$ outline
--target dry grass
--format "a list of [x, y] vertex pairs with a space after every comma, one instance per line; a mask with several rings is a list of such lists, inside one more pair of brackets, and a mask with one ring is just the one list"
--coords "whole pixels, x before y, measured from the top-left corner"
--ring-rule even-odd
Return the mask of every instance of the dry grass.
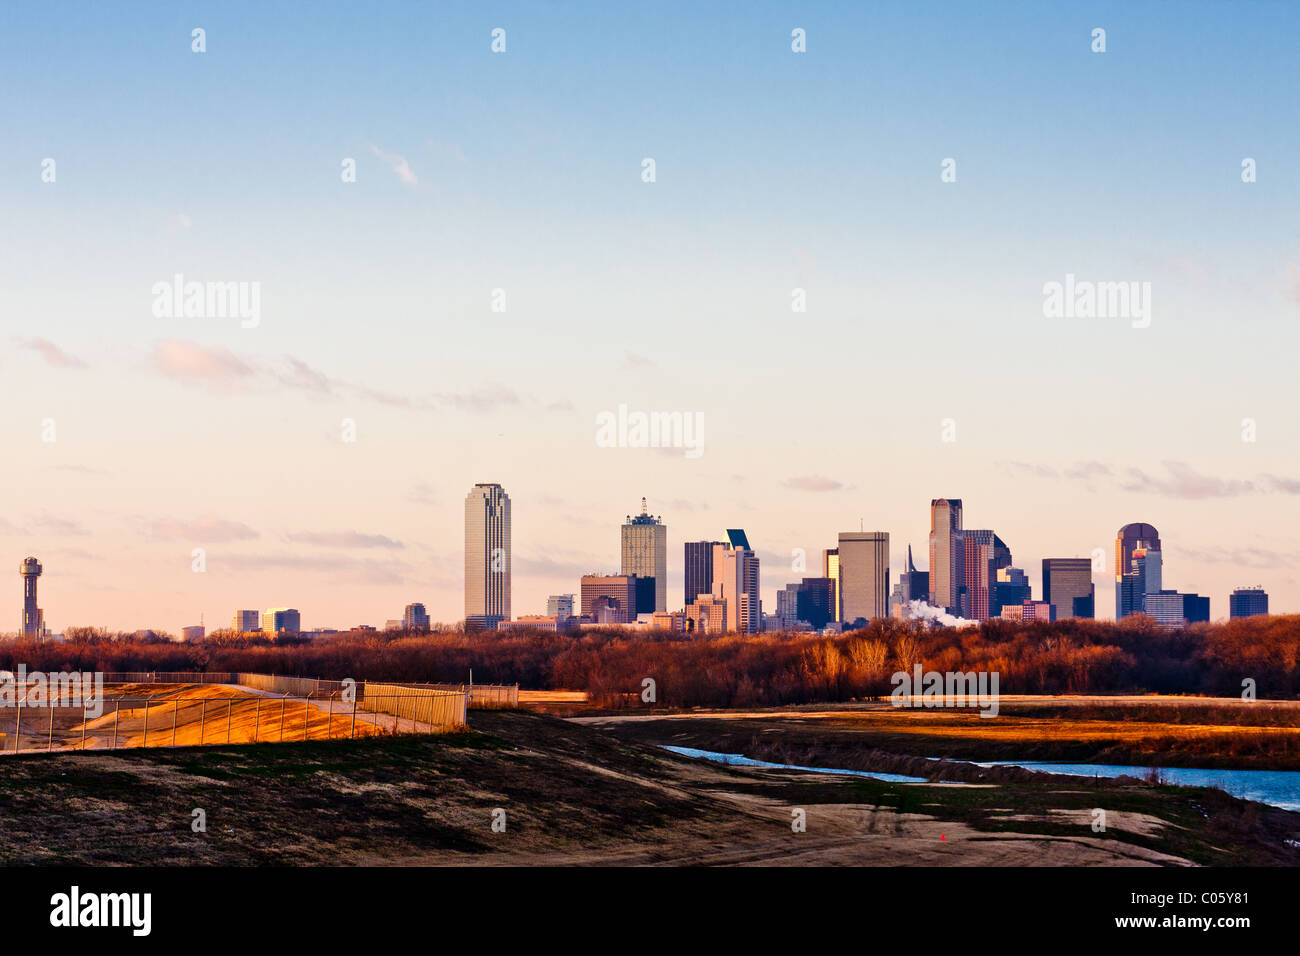
[[[25, 708], [17, 750], [74, 749], [111, 749], [212, 744], [318, 740], [393, 734], [393, 718], [358, 710], [354, 722], [351, 707], [337, 702], [329, 712], [330, 703], [271, 697], [224, 685], [202, 684], [124, 684], [104, 688], [104, 713], [83, 723], [81, 708]], [[13, 731], [18, 725], [15, 709], [0, 710], [0, 723], [7, 731], [0, 740], [5, 750], [14, 751]]]

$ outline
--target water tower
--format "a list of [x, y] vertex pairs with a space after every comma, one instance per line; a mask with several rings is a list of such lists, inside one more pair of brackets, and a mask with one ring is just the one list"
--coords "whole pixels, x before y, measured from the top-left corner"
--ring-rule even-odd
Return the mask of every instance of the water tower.
[[44, 637], [45, 633], [42, 610], [37, 606], [37, 580], [43, 571], [43, 567], [35, 557], [27, 557], [18, 568], [24, 582], [24, 602], [21, 631], [21, 637], [37, 639]]

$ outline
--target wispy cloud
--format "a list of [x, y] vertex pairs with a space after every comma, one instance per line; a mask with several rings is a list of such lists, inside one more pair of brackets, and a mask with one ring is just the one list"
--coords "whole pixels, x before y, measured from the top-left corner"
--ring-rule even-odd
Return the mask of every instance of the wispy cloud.
[[1186, 463], [1165, 460], [1162, 464], [1166, 473], [1162, 476], [1154, 476], [1136, 468], [1128, 468], [1119, 484], [1123, 491], [1155, 493], [1162, 496], [1195, 500], [1211, 498], [1230, 497], [1252, 494], [1259, 490], [1253, 481], [1237, 479], [1225, 479], [1198, 473]]
[[842, 483], [836, 480], [820, 476], [802, 476], [789, 478], [783, 483], [785, 487], [797, 490], [816, 492], [825, 492], [839, 490], [844, 487]]
[[547, 405], [533, 398], [526, 399], [507, 386], [487, 386], [461, 391], [448, 391], [426, 396], [407, 396], [352, 383], [330, 375], [293, 356], [285, 355], [272, 362], [260, 362], [239, 356], [227, 349], [174, 340], [163, 340], [155, 344], [152, 360], [154, 367], [163, 376], [183, 384], [225, 394], [253, 388], [267, 389], [282, 388], [321, 398], [351, 398], [401, 408], [420, 410], [450, 409], [468, 412], [483, 413], [526, 404], [539, 405], [549, 412], [570, 407], [565, 403]]
[[1021, 475], [1049, 479], [1064, 479], [1091, 485], [1098, 480], [1105, 480], [1121, 491], [1189, 500], [1238, 497], [1271, 492], [1290, 495], [1300, 495], [1300, 480], [1269, 474], [1259, 474], [1254, 479], [1222, 477], [1201, 473], [1185, 462], [1167, 460], [1160, 463], [1164, 473], [1131, 467], [1118, 471], [1110, 465], [1096, 461], [1080, 461], [1060, 472], [1049, 466], [1011, 461], [998, 462], [1001, 467]]
[[419, 181], [418, 177], [411, 168], [406, 158], [398, 154], [393, 154], [385, 152], [372, 143], [370, 147], [373, 152], [377, 156], [390, 167], [402, 183], [412, 186], [417, 185]]
[[32, 520], [31, 527], [41, 532], [56, 536], [82, 536], [90, 534], [80, 523], [74, 520], [58, 517], [46, 513]]
[[220, 543], [258, 538], [259, 534], [254, 528], [240, 522], [207, 517], [187, 521], [171, 518], [154, 519], [150, 527], [150, 537], [161, 540], [182, 540], [186, 541]]
[[1178, 554], [1197, 562], [1216, 564], [1229, 564], [1234, 566], [1273, 570], [1290, 565], [1300, 559], [1300, 552], [1285, 552], [1255, 547], [1239, 548], [1179, 549]]
[[257, 372], [253, 366], [225, 348], [201, 346], [195, 343], [172, 340], [162, 340], [155, 344], [152, 358], [155, 369], [163, 376], [184, 384], [202, 386], [218, 392], [229, 392], [243, 384], [250, 384], [256, 380]]
[[60, 368], [71, 369], [83, 369], [88, 367], [85, 362], [63, 350], [54, 344], [43, 338], [33, 338], [20, 341], [18, 347], [39, 353], [49, 365]]
[[343, 531], [341, 532], [301, 532], [287, 534], [288, 539], [295, 543], [336, 548], [368, 548], [401, 549], [405, 547], [402, 543], [381, 534], [367, 534], [354, 531]]

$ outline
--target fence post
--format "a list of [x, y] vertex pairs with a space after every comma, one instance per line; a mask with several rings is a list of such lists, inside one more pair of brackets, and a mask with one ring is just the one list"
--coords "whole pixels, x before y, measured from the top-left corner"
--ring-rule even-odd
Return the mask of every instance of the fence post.
[[304, 700], [304, 741], [308, 740], [307, 727], [309, 722], [310, 692]]
[[206, 698], [204, 698], [202, 704], [200, 738], [199, 744], [203, 745], [205, 735], [204, 731], [206, 719]]
[[282, 697], [282, 704], [280, 725], [279, 732], [279, 741], [283, 741], [285, 710], [287, 706], [287, 694]]
[[229, 744], [231, 737], [231, 716], [233, 700], [228, 702], [227, 739], [226, 743]]
[[84, 695], [82, 700], [83, 712], [82, 733], [81, 742], [81, 749], [85, 749], [86, 736], [87, 710], [84, 698]]
[[148, 720], [150, 700], [146, 699], [145, 703], [146, 703], [144, 719], [144, 724], [143, 741], [142, 746], [147, 748]]
[[178, 721], [178, 715], [179, 697], [174, 702], [173, 727], [173, 732], [170, 745], [175, 746]]
[[260, 725], [260, 710], [261, 696], [258, 696], [256, 700], [255, 727], [253, 738], [253, 743], [257, 742]]
[[115, 717], [112, 743], [110, 749], [115, 749], [120, 718], [120, 711], [121, 699], [115, 703]]
[[355, 686], [353, 692], [354, 694], [352, 703], [353, 703], [351, 719], [351, 729], [350, 734], [351, 738], [355, 739], [355, 728], [356, 720], [357, 700]]
[[17, 704], [17, 715], [15, 733], [15, 753], [17, 753], [19, 749], [19, 743], [21, 723], [21, 714], [23, 701], [21, 697], [20, 697]]
[[332, 739], [333, 696], [333, 692], [330, 692], [327, 698], [327, 740]]
[[49, 733], [47, 747], [47, 752], [52, 750], [52, 743], [54, 724], [54, 713], [55, 709], [51, 700], [50, 703], [49, 709], [50, 715]]

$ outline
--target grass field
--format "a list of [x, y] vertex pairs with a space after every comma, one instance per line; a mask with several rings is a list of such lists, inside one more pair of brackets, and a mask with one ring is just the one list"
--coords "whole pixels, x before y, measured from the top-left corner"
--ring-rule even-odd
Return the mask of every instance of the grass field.
[[[350, 708], [340, 702], [314, 701], [263, 694], [246, 688], [217, 684], [149, 684], [113, 684], [104, 688], [103, 714], [84, 720], [81, 707], [25, 707], [19, 719], [17, 707], [0, 708], [0, 753], [79, 749], [114, 749], [264, 741], [325, 739], [390, 734], [398, 723], [393, 717], [360, 711], [354, 722]], [[403, 730], [411, 722], [402, 720]]]
[[[647, 740], [807, 764], [808, 760], [783, 760], [789, 756], [819, 751], [827, 761], [868, 748], [894, 754], [978, 761], [1012, 760], [1067, 761], [1223, 769], [1300, 770], [1300, 710], [1290, 704], [1207, 703], [1193, 698], [1143, 698], [1074, 702], [1067, 698], [1011, 699], [1002, 703], [997, 718], [981, 718], [976, 711], [959, 709], [902, 709], [883, 702], [746, 711], [703, 710], [655, 714], [647, 711], [605, 712], [576, 718], [600, 726], [628, 725], [624, 733]], [[825, 763], [829, 766], [857, 767], [854, 763]]]

